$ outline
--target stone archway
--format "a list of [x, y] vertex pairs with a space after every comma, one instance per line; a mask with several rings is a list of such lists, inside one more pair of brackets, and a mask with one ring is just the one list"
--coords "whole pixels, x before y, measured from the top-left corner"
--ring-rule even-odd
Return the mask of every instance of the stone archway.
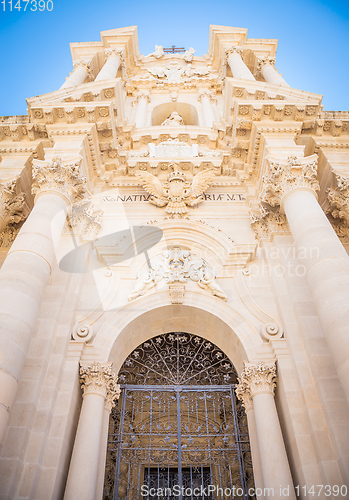
[[237, 373], [234, 366], [224, 352], [213, 343], [200, 336], [181, 331], [158, 335], [139, 345], [125, 360], [119, 372], [119, 380], [122, 390], [122, 396], [110, 416], [104, 495], [105, 500], [130, 500], [172, 498], [188, 499], [217, 498], [219, 488], [226, 492], [234, 489], [234, 498], [240, 499], [255, 498], [247, 493], [254, 487], [251, 457], [246, 418], [242, 405], [235, 396], [235, 386], [237, 382]]

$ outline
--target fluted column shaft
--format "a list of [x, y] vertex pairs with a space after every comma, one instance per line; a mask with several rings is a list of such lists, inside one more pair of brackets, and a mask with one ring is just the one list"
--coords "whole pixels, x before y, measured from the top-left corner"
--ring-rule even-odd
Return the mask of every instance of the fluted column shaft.
[[[113, 50], [109, 51], [109, 55], [104, 65], [101, 70], [96, 77], [95, 81], [99, 81], [112, 79], [116, 78], [117, 73], [121, 62], [121, 54]], [[107, 52], [108, 55], [108, 51]]]
[[284, 158], [266, 157], [269, 164], [269, 176], [265, 176], [265, 185], [262, 199], [274, 206], [280, 204], [286, 215], [295, 243], [306, 269], [306, 277], [312, 294], [315, 307], [336, 367], [337, 373], [345, 394], [349, 403], [349, 258], [331, 225], [317, 201], [316, 192], [319, 188], [317, 177], [317, 155], [302, 158], [292, 157]]
[[[49, 180], [50, 172], [47, 172], [47, 163], [36, 160], [33, 169], [33, 192], [36, 196], [35, 205], [27, 220], [22, 227], [5, 260], [0, 272], [0, 348], [2, 354], [0, 364], [0, 440], [2, 439], [12, 405], [16, 395], [18, 383], [25, 360], [31, 338], [37, 319], [43, 296], [55, 258], [55, 248], [59, 241], [62, 229], [65, 222], [67, 207], [70, 202], [69, 187], [65, 193], [55, 188], [55, 174], [62, 180], [67, 173], [66, 181], [70, 175], [77, 176], [78, 164], [66, 167], [62, 164], [51, 166], [51, 181]], [[60, 181], [60, 187], [66, 188], [65, 183]], [[36, 177], [39, 182], [35, 182]]]
[[150, 99], [148, 94], [144, 93], [137, 95], [137, 98], [138, 102], [135, 117], [135, 123], [137, 128], [142, 128], [146, 126], [147, 110], [147, 106]]
[[103, 366], [95, 362], [92, 366], [86, 367], [81, 367], [80, 372], [83, 391], [83, 400], [69, 471], [64, 498], [64, 500], [74, 500], [78, 499], [91, 500], [95, 499], [102, 432], [104, 407], [106, 400], [109, 396], [112, 400], [118, 397], [120, 393], [120, 389], [117, 383], [117, 377], [113, 372], [110, 365]]
[[61, 89], [74, 87], [83, 84], [89, 72], [90, 68], [90, 64], [89, 63], [85, 63], [81, 62], [83, 63], [78, 63], [74, 68], [73, 72], [71, 74], [60, 88]]
[[251, 72], [243, 61], [241, 55], [241, 49], [237, 48], [232, 48], [227, 50], [228, 56], [227, 60], [231, 70], [234, 78], [236, 78], [255, 81], [255, 79]]
[[[292, 478], [274, 398], [274, 392], [276, 377], [276, 369], [275, 362], [269, 363], [261, 362], [257, 364], [251, 363], [245, 363], [245, 368], [241, 375], [239, 382], [238, 391], [247, 393], [253, 400], [253, 404], [257, 435], [264, 490], [264, 496], [266, 500], [273, 500], [282, 498], [287, 491], [287, 498], [294, 500], [296, 499]], [[285, 492], [284, 495], [280, 492]]]

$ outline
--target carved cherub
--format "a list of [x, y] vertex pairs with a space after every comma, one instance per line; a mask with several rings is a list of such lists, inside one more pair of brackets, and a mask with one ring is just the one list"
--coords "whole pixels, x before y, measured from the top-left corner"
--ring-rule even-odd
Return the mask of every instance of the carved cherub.
[[174, 171], [170, 173], [166, 182], [162, 184], [158, 178], [147, 172], [136, 172], [141, 185], [151, 196], [149, 201], [159, 207], [166, 207], [166, 213], [170, 214], [170, 217], [181, 216], [185, 215], [188, 211], [187, 206], [193, 207], [204, 200], [203, 194], [211, 185], [215, 177], [215, 173], [211, 170], [206, 170], [195, 175], [193, 179], [192, 183], [188, 182], [185, 175], [177, 169], [177, 165], [173, 164]]

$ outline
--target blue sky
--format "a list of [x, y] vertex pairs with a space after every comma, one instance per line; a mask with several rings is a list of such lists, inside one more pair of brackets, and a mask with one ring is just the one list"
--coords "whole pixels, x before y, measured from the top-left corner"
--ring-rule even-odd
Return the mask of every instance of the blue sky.
[[140, 51], [144, 54], [154, 51], [154, 45], [194, 47], [198, 56], [207, 52], [208, 44], [209, 24], [215, 24], [248, 28], [249, 38], [279, 38], [276, 66], [291, 86], [324, 95], [324, 110], [349, 110], [349, 1], [311, 0], [243, 0], [163, 1], [78, 0], [53, 0], [53, 11], [31, 12], [29, 3], [24, 13], [25, 3], [21, 0], [21, 12], [14, 8], [15, 0], [10, 11], [10, 0], [5, 0], [0, 3], [0, 45], [1, 49], [0, 106], [0, 115], [26, 114], [26, 98], [52, 91], [59, 88], [72, 69], [69, 42], [100, 41], [100, 31], [138, 24]]

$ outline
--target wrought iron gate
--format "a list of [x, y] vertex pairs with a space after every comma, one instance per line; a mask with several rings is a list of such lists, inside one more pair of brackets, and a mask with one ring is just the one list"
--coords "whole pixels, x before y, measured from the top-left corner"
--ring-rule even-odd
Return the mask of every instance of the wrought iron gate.
[[[240, 403], [236, 400], [233, 383], [236, 379], [235, 369], [222, 351], [204, 339], [184, 333], [162, 335], [145, 343], [129, 356], [120, 371], [119, 379], [122, 383], [122, 396], [112, 412], [110, 422], [104, 499], [112, 500], [128, 500], [189, 499], [204, 500], [229, 497], [220, 494], [229, 490], [232, 498], [249, 499], [248, 490], [254, 487], [246, 418]], [[138, 385], [135, 381], [148, 383]]]

